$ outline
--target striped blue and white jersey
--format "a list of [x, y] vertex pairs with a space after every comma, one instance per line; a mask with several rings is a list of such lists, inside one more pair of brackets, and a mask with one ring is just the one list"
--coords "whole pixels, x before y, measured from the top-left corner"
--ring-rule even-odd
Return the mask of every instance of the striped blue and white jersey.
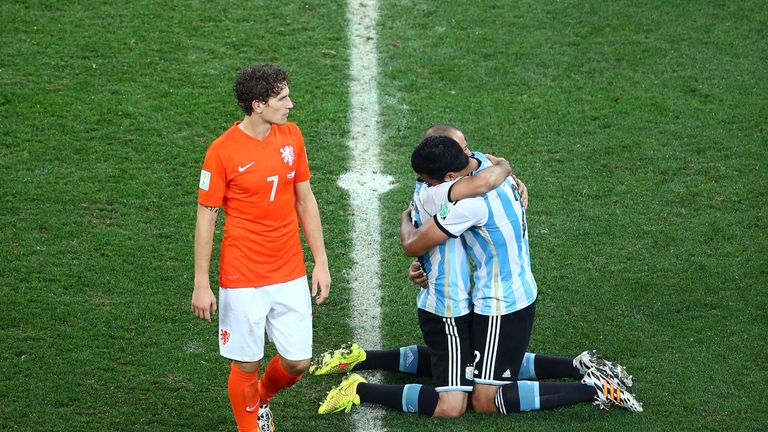
[[[449, 190], [454, 182], [449, 182], [430, 188], [432, 200], [442, 206], [434, 218], [437, 226], [452, 238], [462, 236], [466, 244], [469, 255], [476, 265], [472, 295], [474, 312], [483, 315], [504, 315], [524, 308], [534, 302], [537, 296], [537, 286], [531, 270], [527, 226], [519, 192], [513, 180], [509, 177], [501, 186], [482, 196], [448, 203]], [[482, 161], [484, 155], [476, 153], [475, 157]]]
[[[466, 315], [471, 309], [470, 286], [470, 271], [469, 260], [461, 238], [451, 238], [445, 242], [431, 249], [418, 258], [428, 279], [427, 287], [420, 290], [417, 296], [417, 304], [419, 308], [439, 316], [448, 317], [454, 317]], [[422, 199], [430, 196], [428, 185], [421, 180], [417, 180], [412, 203], [412, 219], [417, 227], [422, 225], [423, 221], [429, 219], [439, 210], [440, 206], [429, 199]]]
[[473, 153], [472, 157], [477, 160], [480, 164], [478, 168], [469, 175], [473, 175], [479, 171], [489, 167], [493, 165], [490, 161], [485, 155], [484, 153], [478, 152], [473, 152]]

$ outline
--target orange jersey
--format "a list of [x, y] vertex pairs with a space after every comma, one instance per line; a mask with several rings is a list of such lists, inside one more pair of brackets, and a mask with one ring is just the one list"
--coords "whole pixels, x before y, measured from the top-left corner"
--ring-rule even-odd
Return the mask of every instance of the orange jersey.
[[300, 241], [298, 222], [294, 206], [295, 201], [294, 184], [308, 180], [311, 176], [306, 155], [303, 137], [298, 126], [290, 122], [280, 125], [274, 124], [264, 140], [260, 141], [241, 130], [237, 122], [209, 146], [204, 160], [198, 193], [198, 204], [211, 207], [224, 206], [225, 218], [224, 233], [220, 254], [219, 285], [226, 288], [253, 287], [285, 282], [307, 275]]

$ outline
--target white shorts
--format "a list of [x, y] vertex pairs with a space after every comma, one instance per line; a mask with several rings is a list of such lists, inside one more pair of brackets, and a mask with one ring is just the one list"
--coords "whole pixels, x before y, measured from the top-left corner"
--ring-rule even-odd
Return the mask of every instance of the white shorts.
[[220, 355], [229, 359], [244, 362], [253, 362], [261, 360], [264, 355], [264, 329], [282, 357], [289, 360], [303, 360], [312, 358], [312, 318], [311, 299], [307, 278], [304, 276], [293, 281], [254, 288], [219, 288], [219, 338]]

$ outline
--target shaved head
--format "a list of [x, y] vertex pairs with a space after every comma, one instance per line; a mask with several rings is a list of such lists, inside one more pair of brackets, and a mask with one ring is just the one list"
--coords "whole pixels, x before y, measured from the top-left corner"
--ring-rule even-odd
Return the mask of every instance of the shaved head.
[[463, 132], [456, 127], [448, 124], [438, 124], [430, 127], [426, 130], [422, 136], [422, 140], [432, 136], [446, 136], [451, 138], [459, 144], [466, 155], [471, 156], [472, 152], [468, 149], [468, 145], [463, 133]]

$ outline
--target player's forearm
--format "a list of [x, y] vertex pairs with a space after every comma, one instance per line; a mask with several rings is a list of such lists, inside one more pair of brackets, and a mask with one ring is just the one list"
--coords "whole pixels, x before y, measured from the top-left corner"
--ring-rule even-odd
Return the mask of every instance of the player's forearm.
[[296, 210], [304, 235], [306, 241], [312, 253], [315, 265], [319, 265], [328, 266], [327, 254], [325, 249], [323, 232], [318, 205], [313, 195], [301, 201], [297, 201]]
[[420, 227], [416, 228], [413, 224], [411, 217], [410, 208], [401, 214], [400, 237], [401, 243], [406, 256], [416, 257], [422, 255], [434, 247], [448, 240], [448, 236], [435, 222], [433, 218], [427, 219]]
[[420, 255], [414, 250], [414, 241], [416, 237], [416, 228], [413, 224], [410, 214], [410, 210], [407, 210], [401, 214], [400, 235], [401, 245], [406, 256], [416, 256]]
[[505, 159], [499, 159], [493, 166], [479, 172], [474, 177], [480, 176], [481, 180], [481, 184], [483, 187], [483, 193], [486, 193], [502, 184], [508, 177], [512, 175], [512, 170], [510, 165]]
[[485, 169], [472, 176], [465, 177], [456, 182], [451, 188], [449, 199], [451, 201], [457, 201], [461, 199], [478, 196], [487, 193], [501, 185], [512, 172], [510, 165], [505, 162]]
[[208, 282], [210, 271], [210, 260], [212, 252], [215, 224], [218, 210], [198, 205], [194, 244], [194, 276], [197, 287], [197, 282]]

